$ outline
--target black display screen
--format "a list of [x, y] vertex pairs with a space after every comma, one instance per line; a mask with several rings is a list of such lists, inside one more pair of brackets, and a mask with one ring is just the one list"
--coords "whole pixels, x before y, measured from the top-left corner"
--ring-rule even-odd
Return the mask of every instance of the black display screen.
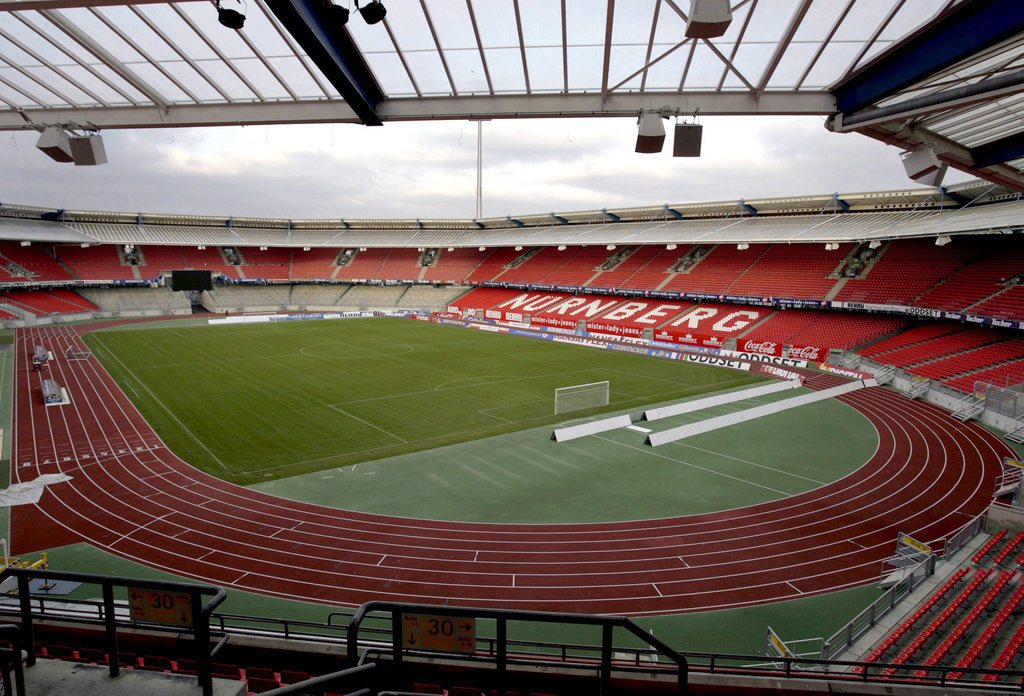
[[212, 290], [212, 272], [208, 270], [173, 270], [171, 278], [171, 287], [173, 291]]

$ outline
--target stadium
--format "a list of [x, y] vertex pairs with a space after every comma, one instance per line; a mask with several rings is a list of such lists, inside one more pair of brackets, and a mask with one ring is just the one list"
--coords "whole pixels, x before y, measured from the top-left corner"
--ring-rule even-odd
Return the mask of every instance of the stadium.
[[[701, 155], [701, 116], [820, 115], [829, 130], [900, 147], [907, 187], [561, 211], [483, 217], [479, 129], [475, 218], [294, 218], [84, 209], [30, 204], [0, 203], [0, 350], [4, 555], [0, 659], [3, 693], [403, 694], [866, 693], [1019, 691], [1024, 681], [1024, 519], [1019, 498], [1024, 466], [1024, 182], [1018, 117], [1024, 9], [995, 0], [930, 3], [795, 0], [773, 15], [764, 0], [620, 3], [426, 2], [348, 4], [303, 0], [228, 3], [17, 0], [0, 4], [0, 128], [39, 135], [33, 156], [81, 166], [105, 162], [102, 134], [127, 129], [241, 124], [348, 123], [403, 128], [403, 122], [628, 116], [638, 152], [659, 152], [674, 117], [675, 157]], [[217, 22], [237, 43], [210, 41]], [[970, 175], [943, 186], [948, 169]]]

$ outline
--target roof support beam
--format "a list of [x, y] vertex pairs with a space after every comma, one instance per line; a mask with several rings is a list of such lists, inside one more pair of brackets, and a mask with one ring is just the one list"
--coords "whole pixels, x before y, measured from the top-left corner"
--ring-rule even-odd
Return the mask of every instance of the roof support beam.
[[324, 5], [314, 0], [267, 0], [268, 7], [358, 116], [363, 125], [381, 125], [382, 121], [377, 113], [377, 105], [383, 98], [383, 92], [373, 76], [362, 55], [344, 26], [335, 26], [324, 15]]
[[1024, 157], [1024, 131], [1020, 131], [1011, 135], [971, 148], [970, 152], [974, 162], [974, 166], [978, 168], [999, 164]]
[[1020, 70], [967, 85], [911, 99], [884, 107], [873, 109], [866, 109], [853, 113], [838, 113], [828, 120], [827, 127], [834, 132], [848, 132], [857, 128], [893, 121], [901, 121], [940, 111], [967, 106], [976, 103], [1000, 98], [1007, 95], [1024, 91], [1024, 70]]
[[974, 54], [980, 50], [1005, 39], [1024, 29], [1024, 4], [1017, 0], [973, 0], [953, 7], [926, 26], [881, 54], [860, 70], [833, 87], [839, 110], [845, 112], [858, 111]]
[[[152, 106], [75, 108], [27, 108], [22, 111], [31, 124], [18, 113], [0, 111], [0, 130], [32, 129], [34, 124], [57, 121], [94, 124], [97, 128], [133, 128], [296, 123], [363, 123], [350, 105], [336, 100], [312, 100], [224, 104], [172, 105], [164, 112], [157, 112]], [[463, 120], [539, 117], [619, 117], [635, 119], [637, 112], [647, 107], [650, 97], [633, 94], [619, 94], [612, 92], [603, 102], [599, 94], [546, 94], [410, 98], [384, 100], [376, 109], [380, 121]], [[749, 92], [691, 92], [659, 95], [658, 105], [688, 113], [699, 107], [701, 115], [825, 115], [834, 110], [834, 103], [828, 94], [769, 91], [757, 99]]]

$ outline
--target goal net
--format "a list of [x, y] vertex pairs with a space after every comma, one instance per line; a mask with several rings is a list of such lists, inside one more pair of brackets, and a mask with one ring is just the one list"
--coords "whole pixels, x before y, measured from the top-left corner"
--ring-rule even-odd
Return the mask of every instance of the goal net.
[[555, 388], [554, 413], [558, 414], [589, 409], [608, 405], [610, 397], [610, 386], [609, 381], [602, 381], [593, 383]]

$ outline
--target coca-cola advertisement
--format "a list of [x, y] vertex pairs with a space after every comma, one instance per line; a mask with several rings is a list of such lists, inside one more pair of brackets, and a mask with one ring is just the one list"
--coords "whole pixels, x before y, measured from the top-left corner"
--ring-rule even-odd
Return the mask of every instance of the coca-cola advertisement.
[[739, 351], [754, 354], [778, 356], [782, 356], [782, 345], [777, 342], [765, 340], [757, 340], [745, 339], [737, 342]]
[[828, 354], [828, 348], [816, 346], [801, 346], [793, 345], [789, 351], [789, 357], [799, 359], [806, 360], [812, 362], [820, 362], [824, 361]]

